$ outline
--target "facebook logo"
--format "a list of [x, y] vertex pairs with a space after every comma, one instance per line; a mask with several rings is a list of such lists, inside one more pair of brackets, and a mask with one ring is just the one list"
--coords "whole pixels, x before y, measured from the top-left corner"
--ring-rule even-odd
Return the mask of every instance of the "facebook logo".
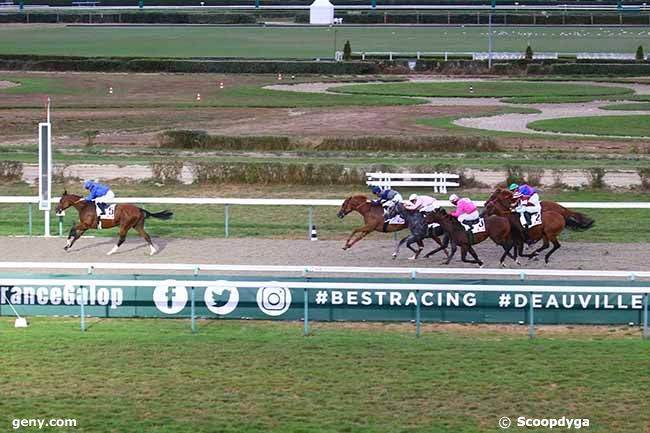
[[176, 314], [182, 311], [186, 306], [188, 299], [188, 294], [187, 289], [183, 286], [178, 285], [172, 280], [162, 282], [154, 289], [153, 296], [154, 303], [159, 311], [166, 314]]

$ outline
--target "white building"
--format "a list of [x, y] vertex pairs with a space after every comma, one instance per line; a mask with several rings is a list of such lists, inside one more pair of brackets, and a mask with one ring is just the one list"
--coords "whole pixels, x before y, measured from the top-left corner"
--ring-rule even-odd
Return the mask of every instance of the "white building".
[[334, 7], [329, 0], [315, 0], [310, 7], [310, 24], [332, 24], [334, 19]]

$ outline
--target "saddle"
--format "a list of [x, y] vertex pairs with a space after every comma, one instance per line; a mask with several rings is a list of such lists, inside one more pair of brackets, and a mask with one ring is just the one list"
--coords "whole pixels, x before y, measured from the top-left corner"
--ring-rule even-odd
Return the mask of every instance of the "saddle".
[[479, 217], [478, 219], [470, 220], [464, 221], [466, 222], [461, 223], [467, 232], [475, 234], [484, 232], [486, 230], [485, 226], [485, 222], [483, 218]]

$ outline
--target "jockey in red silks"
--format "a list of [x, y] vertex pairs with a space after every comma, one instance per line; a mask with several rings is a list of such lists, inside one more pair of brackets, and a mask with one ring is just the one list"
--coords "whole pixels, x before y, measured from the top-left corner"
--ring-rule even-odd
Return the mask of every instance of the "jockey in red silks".
[[479, 213], [477, 208], [472, 201], [468, 198], [464, 198], [460, 199], [456, 194], [452, 194], [449, 198], [450, 202], [457, 207], [455, 211], [450, 214], [451, 216], [456, 217], [459, 222], [464, 225], [469, 227], [471, 231], [473, 224], [468, 223], [479, 219]]

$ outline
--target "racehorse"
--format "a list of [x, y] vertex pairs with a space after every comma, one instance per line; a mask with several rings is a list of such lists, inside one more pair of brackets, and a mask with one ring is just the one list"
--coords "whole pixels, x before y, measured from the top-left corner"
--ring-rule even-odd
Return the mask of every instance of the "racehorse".
[[[117, 204], [115, 208], [114, 219], [107, 219], [101, 220], [101, 228], [111, 228], [119, 226], [119, 239], [117, 243], [106, 255], [111, 255], [117, 251], [124, 241], [127, 233], [131, 229], [135, 229], [140, 235], [150, 246], [150, 255], [156, 254], [157, 250], [152, 241], [149, 235], [144, 229], [144, 223], [146, 218], [153, 217], [158, 219], [167, 220], [173, 216], [173, 213], [167, 210], [155, 213], [151, 213], [132, 204]], [[75, 241], [81, 237], [87, 229], [98, 228], [100, 220], [96, 212], [95, 203], [91, 202], [86, 202], [82, 196], [72, 194], [68, 194], [66, 189], [63, 194], [55, 211], [59, 213], [68, 208], [73, 207], [78, 211], [80, 222], [71, 228], [64, 250], [69, 251]]]
[[[467, 232], [460, 222], [459, 222], [442, 208], [439, 208], [427, 214], [427, 221], [430, 220], [439, 224], [452, 242], [451, 253], [447, 258], [445, 264], [449, 264], [459, 245], [461, 248], [461, 260], [467, 263], [478, 264], [481, 268], [484, 264], [479, 258], [472, 246], [481, 242], [488, 238], [492, 239], [495, 243], [503, 248], [504, 252], [500, 259], [501, 266], [504, 266], [505, 257], [509, 256], [518, 263], [516, 247], [514, 255], [510, 254], [513, 244], [510, 224], [506, 218], [496, 216], [492, 216], [485, 218], [486, 231], [480, 233], [474, 234], [472, 240]], [[425, 257], [429, 257], [440, 249], [437, 249], [427, 254]], [[474, 260], [467, 260], [467, 252], [471, 254]]]
[[[363, 216], [364, 220], [364, 225], [356, 229], [351, 233], [342, 250], [346, 250], [372, 232], [375, 231], [387, 233], [401, 230], [407, 227], [407, 223], [397, 224], [386, 224], [384, 220], [383, 208], [379, 205], [375, 205], [364, 195], [356, 195], [346, 198], [337, 214], [338, 218], [342, 219], [354, 210]], [[354, 241], [350, 242], [353, 236], [358, 233], [362, 233]]]
[[[579, 212], [573, 211], [558, 204], [558, 203], [551, 201], [541, 201], [542, 212], [551, 211], [561, 214], [565, 219], [565, 224], [569, 229], [576, 230], [582, 229], [585, 230], [591, 228], [596, 221], [586, 215]], [[499, 187], [495, 191], [486, 201], [486, 205], [493, 200], [503, 191], [508, 191]]]
[[[528, 236], [532, 241], [536, 242], [542, 239], [544, 244], [527, 257], [530, 259], [536, 256], [542, 251], [549, 247], [549, 241], [553, 243], [553, 247], [545, 256], [545, 263], [548, 263], [550, 257], [561, 245], [558, 240], [558, 236], [563, 230], [565, 226], [565, 217], [561, 214], [555, 211], [542, 209], [542, 223], [528, 229]], [[509, 220], [513, 229], [517, 230], [523, 236], [524, 230], [519, 218], [518, 214], [513, 213], [513, 207], [516, 203], [513, 193], [504, 189], [499, 189], [492, 194], [491, 198], [486, 205], [486, 214], [492, 214], [507, 217]], [[522, 251], [520, 249], [519, 254], [521, 255]]]
[[[440, 246], [435, 251], [443, 250], [446, 256], [449, 257], [446, 247], [449, 243], [448, 239], [441, 241], [439, 236], [443, 234], [443, 230], [439, 227], [434, 228], [430, 228], [428, 223], [426, 222], [425, 217], [419, 210], [407, 210], [402, 203], [398, 203], [389, 210], [389, 216], [391, 217], [398, 214], [405, 220], [411, 232], [409, 236], [404, 237], [397, 245], [392, 257], [396, 259], [402, 245], [406, 243], [407, 248], [414, 252], [415, 256], [408, 258], [411, 260], [416, 260], [423, 249], [423, 239], [430, 237]], [[416, 250], [410, 246], [414, 243], [418, 243], [420, 249]], [[433, 254], [429, 253], [427, 257]]]

